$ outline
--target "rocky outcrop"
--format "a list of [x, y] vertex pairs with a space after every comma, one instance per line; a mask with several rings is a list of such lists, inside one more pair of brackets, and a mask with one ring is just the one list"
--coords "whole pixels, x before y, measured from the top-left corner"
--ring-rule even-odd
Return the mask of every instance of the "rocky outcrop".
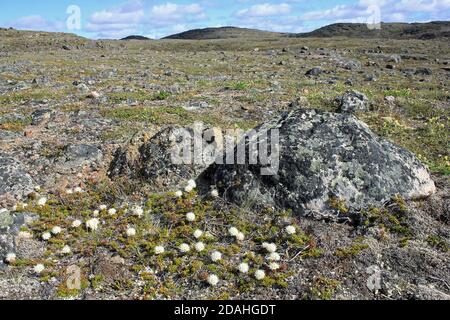
[[336, 99], [338, 103], [339, 107], [339, 112], [346, 113], [354, 113], [358, 111], [367, 111], [369, 102], [368, 98], [363, 94], [357, 91], [349, 90], [343, 96]]
[[0, 152], [0, 198], [3, 196], [9, 196], [14, 198], [19, 199], [25, 196], [30, 193], [33, 189], [34, 185], [33, 181], [31, 177], [26, 171], [23, 165], [18, 161], [12, 157], [5, 153]]
[[[260, 176], [262, 165], [248, 163], [248, 147], [245, 165], [213, 165], [204, 173], [203, 178], [210, 184], [215, 184], [224, 198], [242, 206], [270, 206], [282, 209], [290, 209], [301, 214], [323, 214], [336, 212], [331, 202], [338, 200], [352, 208], [360, 208], [383, 203], [398, 194], [406, 198], [415, 198], [426, 197], [435, 192], [435, 186], [426, 167], [411, 153], [382, 139], [372, 132], [368, 126], [352, 115], [331, 113], [315, 110], [306, 110], [298, 109], [265, 124], [257, 129], [258, 135], [269, 129], [278, 129], [280, 150], [279, 169], [275, 175]], [[258, 141], [270, 144], [266, 136]]]
[[[145, 132], [138, 134], [123, 146], [117, 150], [115, 154], [109, 170], [111, 177], [125, 176], [144, 181], [156, 187], [173, 187], [186, 180], [198, 177], [215, 159], [206, 159], [202, 157], [201, 161], [194, 161], [194, 129], [191, 128], [187, 129], [179, 127], [167, 127], [152, 137]], [[172, 156], [173, 151], [181, 146], [183, 139], [188, 140], [186, 153], [192, 156], [191, 161], [174, 162]], [[206, 142], [202, 141], [202, 147], [204, 151], [207, 147]], [[207, 130], [199, 129], [201, 135]], [[178, 154], [181, 158], [183, 149]]]

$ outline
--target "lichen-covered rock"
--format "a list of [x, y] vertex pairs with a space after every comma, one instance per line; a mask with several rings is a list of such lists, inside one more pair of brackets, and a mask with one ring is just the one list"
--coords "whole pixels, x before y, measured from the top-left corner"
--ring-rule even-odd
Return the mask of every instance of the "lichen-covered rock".
[[0, 270], [5, 266], [5, 261], [6, 255], [10, 253], [15, 253], [19, 259], [27, 259], [36, 258], [42, 255], [44, 251], [42, 244], [34, 239], [23, 238], [18, 236], [20, 229], [36, 219], [35, 215], [28, 213], [12, 213], [5, 210], [0, 211]]
[[60, 161], [64, 163], [68, 166], [80, 166], [86, 163], [101, 160], [103, 156], [101, 150], [97, 146], [89, 144], [72, 144], [67, 146], [64, 150], [63, 155]]
[[[334, 210], [331, 200], [338, 199], [351, 208], [360, 208], [383, 203], [398, 194], [406, 198], [415, 198], [426, 197], [435, 192], [435, 186], [426, 167], [410, 152], [396, 146], [382, 139], [372, 132], [368, 126], [352, 115], [329, 113], [321, 111], [297, 109], [257, 128], [258, 135], [270, 128], [279, 130], [279, 146], [280, 150], [279, 169], [275, 175], [261, 176], [262, 165], [248, 165], [248, 147], [245, 165], [212, 165], [202, 176], [208, 183], [217, 185], [222, 196], [238, 205], [253, 206], [261, 205], [289, 209], [301, 214], [333, 214]], [[269, 141], [263, 140], [270, 145]]]
[[11, 197], [19, 199], [30, 193], [33, 189], [34, 185], [33, 181], [31, 177], [26, 171], [23, 165], [18, 161], [12, 157], [5, 153], [0, 152], [0, 197], [7, 195]]
[[[110, 166], [110, 177], [124, 176], [144, 181], [156, 187], [174, 187], [187, 180], [198, 177], [214, 160], [202, 157], [201, 161], [193, 161], [194, 149], [193, 139], [194, 135], [194, 129], [190, 128], [172, 127], [167, 127], [152, 137], [145, 132], [138, 134], [123, 146], [116, 151], [114, 158]], [[180, 163], [174, 163], [172, 155], [173, 151], [178, 147], [185, 137], [189, 140], [189, 152], [192, 156], [192, 162]], [[202, 142], [203, 151], [207, 147], [205, 142]], [[199, 129], [202, 135], [204, 130]]]
[[348, 113], [353, 113], [359, 111], [367, 111], [368, 107], [368, 103], [369, 101], [367, 97], [363, 94], [357, 91], [349, 90], [341, 97], [337, 99], [339, 106], [339, 112]]

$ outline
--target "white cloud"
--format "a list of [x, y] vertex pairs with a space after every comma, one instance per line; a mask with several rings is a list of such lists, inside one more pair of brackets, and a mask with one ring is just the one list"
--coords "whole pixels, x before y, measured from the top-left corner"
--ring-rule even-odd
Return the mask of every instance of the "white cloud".
[[292, 9], [290, 5], [286, 3], [276, 4], [265, 3], [261, 4], [253, 5], [252, 7], [240, 10], [236, 14], [236, 16], [241, 17], [266, 17], [273, 16], [286, 15], [290, 14]]
[[7, 25], [17, 29], [29, 30], [48, 31], [54, 32], [55, 31], [62, 31], [64, 28], [64, 23], [61, 21], [50, 21], [46, 19], [39, 15], [32, 15], [28, 16], [25, 16], [9, 22]]
[[150, 34], [154, 38], [158, 38], [165, 33], [160, 29], [175, 30], [187, 30], [186, 24], [191, 24], [208, 19], [202, 6], [196, 3], [185, 5], [174, 4], [170, 2], [146, 7], [145, 3], [141, 0], [131, 0], [123, 4], [109, 9], [96, 12], [92, 14], [84, 30], [90, 33], [96, 33], [106, 38], [115, 38], [125, 36], [131, 33], [146, 34]]

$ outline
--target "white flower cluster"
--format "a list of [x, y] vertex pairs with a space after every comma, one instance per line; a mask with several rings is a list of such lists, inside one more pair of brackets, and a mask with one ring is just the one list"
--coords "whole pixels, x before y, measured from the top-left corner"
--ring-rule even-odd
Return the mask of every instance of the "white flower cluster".
[[211, 259], [213, 262], [217, 262], [221, 260], [222, 260], [222, 254], [220, 252], [216, 251], [215, 251], [214, 252], [213, 251], [211, 255]]
[[88, 230], [93, 231], [93, 232], [98, 230], [100, 221], [96, 218], [92, 218], [86, 222], [86, 226]]
[[204, 232], [198, 229], [196, 230], [195, 230], [194, 234], [193, 234], [196, 239], [198, 239], [202, 237], [203, 233]]
[[196, 219], [196, 215], [192, 212], [190, 212], [186, 214], [186, 220], [189, 222], [194, 222]]
[[40, 274], [45, 270], [45, 266], [42, 264], [37, 264], [33, 269], [36, 274]]
[[135, 206], [132, 210], [133, 215], [139, 217], [137, 218], [142, 218], [144, 214], [144, 212], [143, 208], [139, 206]]
[[262, 245], [263, 248], [266, 249], [267, 252], [272, 253], [276, 252], [277, 251], [277, 247], [276, 244], [272, 243], [270, 243], [264, 242]]
[[211, 191], [211, 196], [214, 198], [219, 198], [219, 191], [216, 189], [215, 189]]
[[197, 186], [195, 181], [193, 180], [189, 180], [187, 185], [184, 190], [185, 190], [185, 192], [189, 193], [193, 191]]
[[126, 231], [127, 238], [128, 237], [132, 237], [136, 236], [136, 232], [137, 233], [135, 228], [129, 227]]
[[201, 252], [205, 250], [205, 246], [203, 242], [197, 242], [195, 245], [195, 249], [197, 252]]
[[163, 254], [165, 252], [165, 248], [162, 246], [156, 246], [154, 249], [154, 253], [157, 255]]
[[61, 233], [62, 232], [62, 228], [58, 226], [56, 226], [52, 228], [51, 232], [53, 235], [57, 235]]
[[207, 280], [208, 282], [211, 286], [215, 286], [219, 283], [219, 279], [218, 276], [217, 276], [213, 274], [211, 276], [210, 274]]
[[296, 228], [294, 226], [290, 225], [291, 226], [287, 226], [285, 229], [285, 231], [288, 235], [292, 235], [296, 234]]
[[71, 248], [67, 245], [63, 247], [61, 251], [62, 254], [70, 254], [71, 252]]
[[16, 254], [12, 253], [9, 253], [6, 255], [5, 262], [10, 264], [15, 262], [17, 257], [16, 258]]
[[182, 191], [179, 190], [174, 193], [175, 197], [180, 198], [183, 196], [183, 195]]
[[248, 273], [249, 271], [249, 265], [246, 263], [243, 263], [239, 264], [238, 268], [239, 272], [243, 273], [244, 274]]
[[78, 220], [74, 220], [72, 223], [72, 228], [78, 228], [82, 225], [82, 221]]
[[229, 234], [234, 237], [235, 237], [237, 241], [243, 241], [245, 239], [245, 235], [241, 232], [235, 227], [231, 227], [229, 230]]
[[191, 250], [189, 245], [185, 243], [184, 243], [180, 245], [179, 248], [180, 252], [185, 253], [191, 252], [189, 251]]
[[51, 237], [51, 233], [50, 232], [46, 232], [42, 234], [42, 238], [44, 241], [48, 241]]
[[42, 197], [38, 200], [37, 204], [42, 207], [46, 205], [47, 201], [48, 201], [46, 197]]
[[255, 273], [255, 278], [258, 280], [262, 280], [264, 279], [266, 275], [264, 270], [257, 270]]

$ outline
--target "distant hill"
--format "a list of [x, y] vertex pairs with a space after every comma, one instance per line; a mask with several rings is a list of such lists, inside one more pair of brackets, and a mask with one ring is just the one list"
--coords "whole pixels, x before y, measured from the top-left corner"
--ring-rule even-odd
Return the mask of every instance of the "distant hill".
[[223, 39], [246, 38], [273, 38], [285, 36], [287, 34], [274, 32], [264, 31], [253, 29], [242, 28], [234, 27], [220, 27], [216, 28], [212, 28], [198, 29], [191, 30], [177, 34], [166, 37], [163, 39], [171, 39], [194, 40], [204, 40]]
[[420, 39], [425, 40], [443, 38], [450, 38], [450, 21], [435, 21], [437, 22], [421, 23], [381, 23], [381, 30], [370, 30], [366, 24], [358, 23], [340, 23], [329, 25], [308, 33], [302, 33], [294, 35], [294, 37], [315, 37], [322, 38], [343, 36], [341, 37], [360, 38], [379, 38], [402, 39]]
[[130, 35], [130, 36], [120, 39], [123, 40], [152, 40], [149, 38], [144, 36], [136, 35]]

